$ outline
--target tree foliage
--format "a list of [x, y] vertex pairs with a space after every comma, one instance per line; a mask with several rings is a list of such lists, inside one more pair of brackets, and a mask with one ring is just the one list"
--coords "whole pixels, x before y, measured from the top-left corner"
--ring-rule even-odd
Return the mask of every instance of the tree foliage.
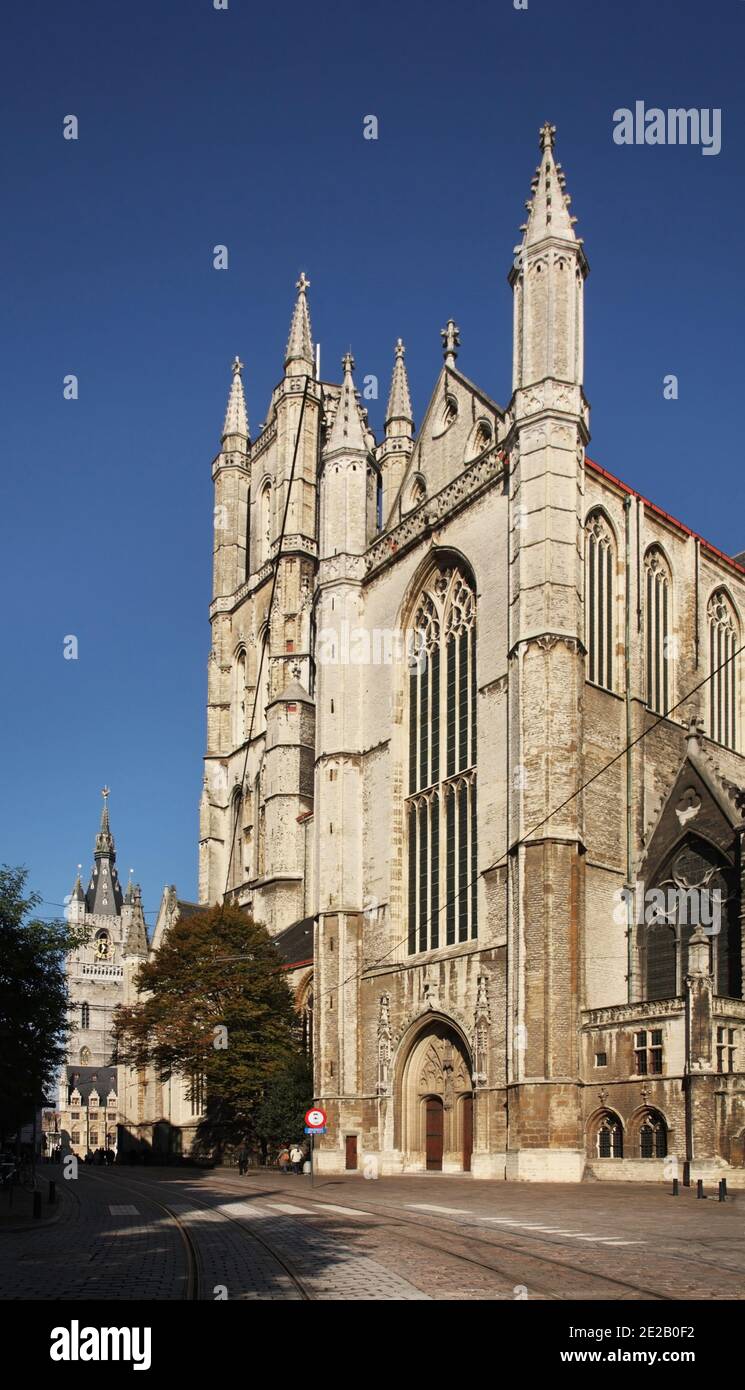
[[87, 932], [60, 921], [47, 922], [28, 916], [41, 904], [38, 894], [26, 891], [27, 870], [0, 866], [0, 1129], [3, 1137], [29, 1121], [53, 1085], [64, 1058], [69, 1031], [65, 954], [87, 938]]
[[304, 1116], [313, 1099], [313, 1079], [309, 1059], [302, 1054], [295, 1057], [281, 1074], [267, 1086], [264, 1096], [257, 1108], [254, 1118], [253, 1132], [265, 1151], [269, 1148], [275, 1148], [284, 1143], [298, 1141], [304, 1134]]
[[267, 930], [234, 905], [214, 906], [177, 919], [158, 949], [139, 970], [136, 980], [138, 1002], [117, 1008], [114, 1021], [118, 1061], [138, 1067], [153, 1066], [159, 1074], [182, 1073], [192, 1092], [201, 1078], [206, 1088], [206, 1117], [199, 1127], [198, 1140], [203, 1148], [212, 1148], [254, 1137], [256, 1112], [271, 1083], [283, 1075], [299, 1052], [299, 1024], [280, 959]]

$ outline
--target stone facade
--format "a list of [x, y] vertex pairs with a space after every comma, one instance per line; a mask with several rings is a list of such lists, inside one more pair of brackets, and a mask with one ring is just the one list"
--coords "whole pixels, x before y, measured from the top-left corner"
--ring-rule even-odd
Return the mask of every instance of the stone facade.
[[[470, 1169], [476, 1177], [567, 1180], [661, 1176], [676, 1157], [739, 1180], [743, 1175], [745, 1015], [742, 984], [742, 701], [738, 650], [745, 607], [745, 569], [587, 458], [590, 412], [583, 391], [583, 297], [588, 264], [546, 124], [520, 247], [509, 274], [514, 297], [512, 396], [502, 408], [460, 371], [457, 325], [443, 328], [444, 363], [416, 435], [401, 340], [396, 345], [384, 437], [376, 442], [355, 389], [351, 354], [344, 358], [341, 385], [317, 379], [305, 275], [298, 283], [283, 374], [253, 441], [236, 358], [219, 455], [214, 462], [215, 514], [205, 773], [200, 812], [200, 903], [232, 897], [275, 935], [313, 1039], [316, 1097], [330, 1118], [316, 1158], [323, 1172], [358, 1167], [369, 1173]], [[685, 920], [689, 890], [708, 902], [715, 884], [722, 900], [719, 924]], [[648, 891], [679, 896], [648, 917]]]
[[127, 1109], [128, 1069], [117, 1065], [112, 1030], [114, 1009], [133, 996], [133, 977], [148, 952], [147, 937], [140, 886], [130, 883], [123, 894], [119, 883], [114, 839], [109, 826], [108, 791], [105, 787], [100, 828], [96, 838], [94, 864], [87, 890], [83, 888], [79, 873], [67, 906], [67, 916], [73, 926], [86, 928], [89, 939], [66, 959], [71, 1031], [66, 1062], [61, 1072], [54, 1128], [47, 1140], [48, 1147], [60, 1145], [63, 1150], [83, 1158], [88, 1150], [119, 1150], [126, 1146], [132, 1123]]

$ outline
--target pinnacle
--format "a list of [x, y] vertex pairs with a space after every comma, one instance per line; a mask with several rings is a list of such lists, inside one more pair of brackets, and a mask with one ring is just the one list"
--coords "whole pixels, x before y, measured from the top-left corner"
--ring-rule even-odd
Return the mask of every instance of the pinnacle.
[[527, 221], [521, 227], [524, 233], [523, 245], [527, 246], [539, 242], [549, 235], [576, 242], [573, 225], [576, 220], [569, 212], [570, 197], [566, 192], [566, 179], [561, 165], [555, 162], [555, 145], [556, 127], [545, 121], [539, 132], [540, 139], [541, 161], [531, 182], [531, 197], [526, 203], [529, 213]]
[[314, 359], [309, 311], [306, 292], [310, 285], [310, 281], [306, 277], [302, 271], [296, 285], [298, 293], [293, 312], [285, 359], [285, 371], [291, 368], [299, 372], [305, 370], [312, 374], [314, 367]]
[[[408, 379], [405, 363], [405, 347], [400, 337], [395, 345], [395, 359], [385, 420], [385, 428], [387, 436], [393, 433], [405, 433], [411, 435], [414, 425]], [[391, 430], [390, 427], [394, 422], [409, 426], [408, 430]]]
[[237, 354], [232, 364], [232, 378], [222, 435], [223, 441], [227, 436], [236, 435], [248, 439], [249, 433], [247, 411], [241, 373], [244, 364], [240, 360]]
[[349, 452], [368, 452], [353, 378], [354, 359], [349, 351], [342, 360], [344, 378], [337, 407], [326, 448], [327, 452], [342, 450]]

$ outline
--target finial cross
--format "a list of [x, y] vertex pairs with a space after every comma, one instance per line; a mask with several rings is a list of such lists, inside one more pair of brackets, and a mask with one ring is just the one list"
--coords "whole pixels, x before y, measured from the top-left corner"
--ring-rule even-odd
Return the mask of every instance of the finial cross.
[[110, 790], [106, 784], [102, 790], [102, 794], [105, 800], [107, 800], [110, 794]]
[[446, 327], [441, 330], [441, 336], [443, 340], [443, 350], [446, 363], [451, 366], [454, 364], [457, 354], [457, 350], [460, 344], [459, 329], [451, 317], [447, 322]]
[[296, 283], [296, 287], [300, 293], [304, 293], [310, 286], [310, 281], [306, 278], [304, 270], [302, 271], [298, 280]]
[[241, 372], [243, 369], [244, 365], [237, 354], [236, 355], [232, 364], [232, 370], [234, 374]]
[[540, 147], [542, 151], [554, 148], [556, 131], [556, 126], [549, 122], [545, 122], [540, 129]]

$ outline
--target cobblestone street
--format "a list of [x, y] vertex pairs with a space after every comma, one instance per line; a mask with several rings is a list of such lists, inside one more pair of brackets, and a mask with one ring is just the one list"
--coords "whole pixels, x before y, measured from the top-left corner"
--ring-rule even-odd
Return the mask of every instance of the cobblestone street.
[[0, 1294], [5, 1299], [292, 1300], [663, 1300], [740, 1298], [745, 1281], [741, 1196], [698, 1202], [690, 1189], [673, 1198], [668, 1187], [613, 1184], [570, 1186], [498, 1184], [437, 1175], [368, 1181], [356, 1176], [319, 1179], [256, 1170], [241, 1179], [234, 1170], [92, 1170], [81, 1166], [76, 1181], [65, 1181], [57, 1168], [43, 1168], [43, 1177], [57, 1177], [60, 1196], [55, 1219], [35, 1229], [5, 1230], [0, 1247]]

